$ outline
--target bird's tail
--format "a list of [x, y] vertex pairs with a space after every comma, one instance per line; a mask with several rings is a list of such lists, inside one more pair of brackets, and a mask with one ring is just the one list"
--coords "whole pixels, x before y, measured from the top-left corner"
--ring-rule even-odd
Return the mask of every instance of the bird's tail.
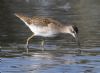
[[19, 18], [20, 18], [20, 19], [25, 17], [23, 14], [19, 13], [14, 13], [15, 16]]
[[31, 24], [31, 19], [27, 16], [20, 13], [14, 13], [15, 16], [19, 18], [24, 22], [30, 24]]
[[20, 13], [14, 13], [15, 16], [19, 18], [23, 21], [24, 19], [24, 21], [28, 19], [28, 17]]

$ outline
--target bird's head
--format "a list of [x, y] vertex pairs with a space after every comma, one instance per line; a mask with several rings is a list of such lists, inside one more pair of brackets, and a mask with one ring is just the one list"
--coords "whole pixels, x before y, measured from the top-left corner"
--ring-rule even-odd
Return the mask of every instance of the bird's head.
[[70, 34], [76, 39], [78, 35], [78, 28], [74, 25], [73, 25], [68, 28], [69, 32], [69, 34]]
[[79, 48], [80, 46], [80, 44], [78, 34], [78, 29], [75, 25], [71, 25], [66, 27], [66, 32], [72, 35], [75, 39], [78, 44]]
[[80, 43], [78, 34], [79, 30], [78, 32], [78, 27], [74, 25], [72, 25], [70, 31], [70, 33], [75, 39], [78, 44], [79, 48], [80, 47]]

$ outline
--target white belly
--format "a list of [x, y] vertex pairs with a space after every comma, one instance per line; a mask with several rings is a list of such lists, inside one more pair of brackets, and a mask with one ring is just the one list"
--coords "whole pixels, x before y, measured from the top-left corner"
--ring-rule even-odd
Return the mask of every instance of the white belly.
[[53, 30], [52, 29], [45, 26], [42, 27], [41, 25], [41, 27], [32, 25], [29, 26], [29, 27], [36, 37], [37, 36], [42, 36], [47, 37], [51, 37], [56, 36], [54, 35], [58, 33], [57, 32]]

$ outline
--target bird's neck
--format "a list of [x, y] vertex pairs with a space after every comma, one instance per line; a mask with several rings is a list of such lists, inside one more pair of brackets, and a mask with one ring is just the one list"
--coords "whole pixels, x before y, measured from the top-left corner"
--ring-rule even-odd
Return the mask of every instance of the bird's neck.
[[71, 27], [67, 26], [63, 26], [61, 29], [61, 33], [70, 33], [69, 28]]

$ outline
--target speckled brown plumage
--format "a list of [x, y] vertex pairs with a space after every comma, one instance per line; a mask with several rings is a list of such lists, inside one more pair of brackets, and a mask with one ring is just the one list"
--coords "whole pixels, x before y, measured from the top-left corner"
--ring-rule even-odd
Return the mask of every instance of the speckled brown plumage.
[[47, 26], [51, 24], [51, 23], [56, 25], [57, 26], [62, 26], [60, 22], [57, 21], [50, 18], [40, 17], [42, 16], [37, 16], [29, 17], [22, 14], [20, 14], [16, 13], [15, 15], [20, 18], [24, 19], [29, 25], [33, 24], [39, 26]]

